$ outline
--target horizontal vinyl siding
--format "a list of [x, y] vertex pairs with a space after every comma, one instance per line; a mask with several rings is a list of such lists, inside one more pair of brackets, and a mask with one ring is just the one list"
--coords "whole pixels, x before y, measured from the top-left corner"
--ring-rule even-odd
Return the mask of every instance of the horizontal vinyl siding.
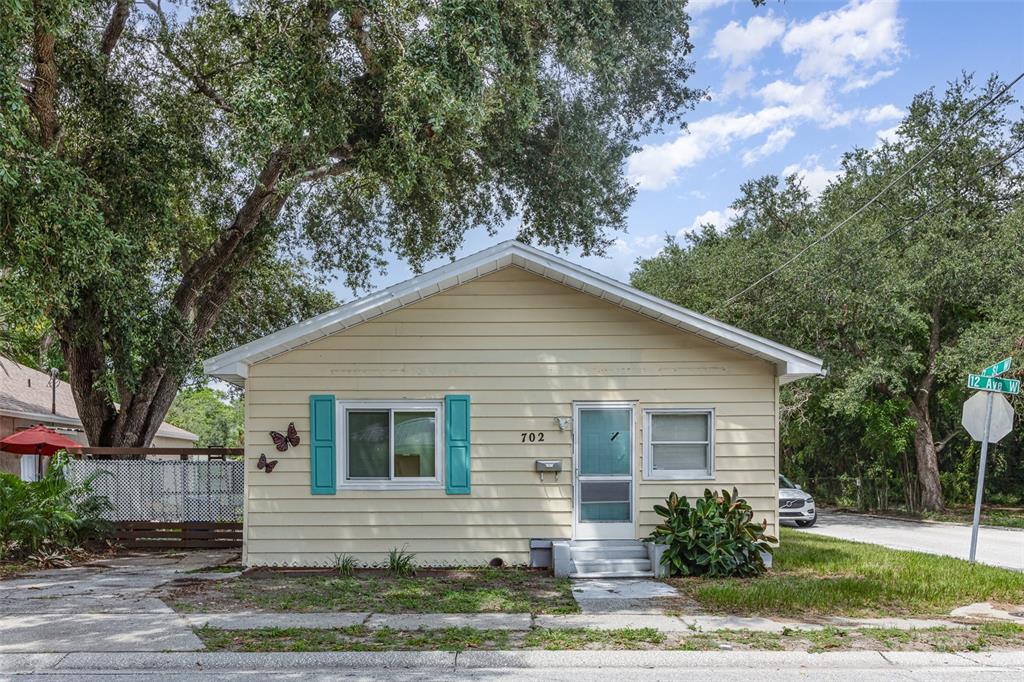
[[[424, 563], [483, 563], [496, 556], [514, 564], [529, 561], [529, 538], [570, 538], [572, 531], [572, 472], [571, 431], [559, 432], [553, 418], [571, 416], [573, 401], [637, 401], [636, 457], [638, 537], [645, 535], [656, 520], [651, 508], [672, 490], [693, 496], [707, 487], [737, 488], [771, 524], [775, 522], [775, 379], [772, 365], [513, 267], [508, 268], [250, 367], [246, 388], [247, 427], [246, 560], [251, 564], [328, 564], [336, 553], [351, 553], [368, 563], [382, 561], [391, 547], [404, 547]], [[336, 495], [312, 496], [309, 487], [309, 395], [325, 393], [344, 399], [440, 400], [446, 393], [468, 393], [472, 400], [472, 494], [451, 497], [442, 490], [373, 491], [341, 489]], [[689, 484], [641, 481], [641, 409], [672, 406], [716, 409], [716, 480]], [[293, 420], [303, 443], [281, 454], [274, 449], [267, 432], [281, 430]], [[535, 459], [561, 459], [563, 470], [557, 482], [548, 474], [542, 484], [533, 468]], [[280, 463], [270, 476], [254, 467], [261, 452]], [[545, 443], [522, 444], [521, 432], [544, 431]]]

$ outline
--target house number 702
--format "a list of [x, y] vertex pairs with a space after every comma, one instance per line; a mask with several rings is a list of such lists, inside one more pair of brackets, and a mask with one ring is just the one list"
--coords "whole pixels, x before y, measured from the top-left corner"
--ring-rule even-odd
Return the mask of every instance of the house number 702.
[[531, 443], [544, 442], [544, 432], [525, 432], [521, 434], [521, 443]]

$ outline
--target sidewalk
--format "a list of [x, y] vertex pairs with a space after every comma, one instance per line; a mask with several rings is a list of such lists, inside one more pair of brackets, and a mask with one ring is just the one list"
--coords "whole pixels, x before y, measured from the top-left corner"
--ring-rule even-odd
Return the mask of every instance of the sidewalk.
[[188, 614], [181, 617], [192, 627], [206, 626], [229, 630], [244, 630], [266, 628], [299, 628], [326, 629], [363, 625], [371, 629], [411, 630], [459, 627], [494, 630], [525, 631], [535, 627], [553, 629], [591, 628], [604, 630], [650, 628], [669, 633], [704, 632], [719, 630], [744, 630], [779, 633], [788, 630], [817, 631], [829, 626], [847, 628], [889, 628], [906, 630], [941, 627], [952, 628], [967, 627], [963, 622], [939, 619], [875, 618], [827, 618], [815, 623], [784, 619], [746, 618], [731, 616], [677, 616], [650, 614], [609, 614], [532, 615], [526, 613], [452, 614], [279, 613], [240, 612], [235, 613]]
[[822, 676], [832, 680], [884, 680], [899, 677], [924, 680], [959, 679], [1011, 680], [1024, 673], [1024, 651], [970, 654], [845, 652], [813, 654], [798, 652], [524, 651], [469, 652], [441, 652], [253, 653], [177, 653], [0, 655], [0, 675], [38, 675], [38, 679], [71, 678], [170, 679], [269, 679], [290, 673], [303, 679], [394, 679], [399, 669], [403, 679], [532, 679], [555, 680], [604, 679], [615, 680], [676, 678], [680, 673], [710, 672], [716, 680], [749, 680], [754, 673], [759, 680], [781, 680]]

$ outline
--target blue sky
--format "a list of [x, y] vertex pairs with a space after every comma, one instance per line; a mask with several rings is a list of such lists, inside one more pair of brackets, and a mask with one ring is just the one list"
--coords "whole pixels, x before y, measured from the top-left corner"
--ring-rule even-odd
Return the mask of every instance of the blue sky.
[[[713, 97], [688, 115], [689, 133], [673, 129], [644, 140], [644, 150], [630, 159], [626, 172], [640, 190], [629, 214], [628, 233], [621, 234], [606, 258], [581, 258], [571, 251], [568, 257], [609, 276], [626, 282], [636, 258], [656, 254], [666, 234], [680, 234], [705, 221], [723, 225], [742, 181], [767, 174], [802, 173], [809, 189], [819, 192], [835, 171], [842, 153], [856, 146], [871, 146], [896, 125], [914, 94], [934, 85], [939, 90], [963, 71], [974, 72], [982, 79], [992, 72], [1009, 81], [1024, 69], [1024, 0], [851, 0], [845, 3], [804, 0], [769, 1], [765, 7], [754, 8], [749, 0], [690, 0], [695, 85], [710, 89]], [[470, 232], [459, 255], [469, 254], [515, 235], [511, 226], [494, 238], [479, 230]], [[412, 274], [405, 264], [392, 258], [387, 271], [372, 277], [372, 290], [407, 279]], [[350, 300], [354, 295], [339, 281], [331, 285], [340, 300]], [[1024, 84], [1016, 89], [1017, 99], [1024, 99]]]

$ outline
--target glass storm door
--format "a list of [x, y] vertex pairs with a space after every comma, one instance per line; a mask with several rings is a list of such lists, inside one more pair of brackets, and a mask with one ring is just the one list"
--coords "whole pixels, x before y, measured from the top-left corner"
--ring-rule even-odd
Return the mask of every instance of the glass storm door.
[[633, 521], [633, 406], [620, 403], [590, 403], [575, 405], [574, 429], [576, 486], [574, 491], [575, 539], [633, 539], [635, 533]]

